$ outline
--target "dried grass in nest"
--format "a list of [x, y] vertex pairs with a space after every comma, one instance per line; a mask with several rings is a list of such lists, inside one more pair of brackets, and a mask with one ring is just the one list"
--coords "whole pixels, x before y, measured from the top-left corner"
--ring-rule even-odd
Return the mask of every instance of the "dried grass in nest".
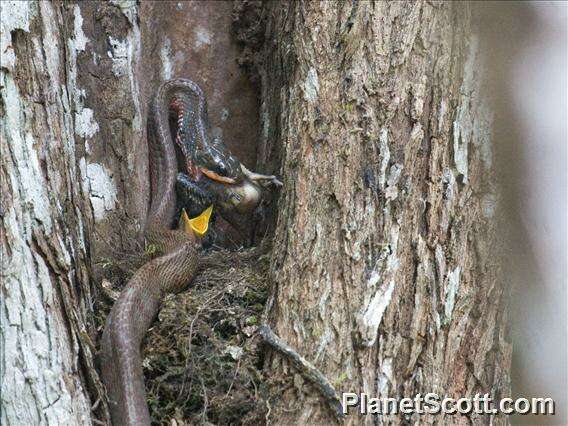
[[[144, 372], [150, 411], [154, 424], [263, 424], [266, 412], [266, 388], [261, 370], [262, 361], [256, 329], [261, 317], [267, 295], [268, 258], [266, 249], [255, 248], [235, 252], [218, 251], [203, 255], [200, 269], [189, 290], [166, 298], [156, 321], [149, 331], [144, 343]], [[107, 266], [107, 276], [113, 283], [112, 288], [103, 290], [111, 299], [137, 268], [150, 257], [122, 254], [125, 262]]]

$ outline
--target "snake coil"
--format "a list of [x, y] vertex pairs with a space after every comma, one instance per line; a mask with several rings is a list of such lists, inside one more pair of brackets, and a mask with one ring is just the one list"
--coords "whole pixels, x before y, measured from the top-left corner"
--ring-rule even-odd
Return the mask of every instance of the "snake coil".
[[[148, 262], [138, 269], [123, 290], [108, 316], [101, 341], [101, 363], [102, 377], [107, 389], [112, 421], [116, 425], [150, 425], [150, 417], [146, 399], [140, 347], [143, 338], [155, 317], [166, 294], [178, 292], [184, 289], [192, 279], [198, 265], [197, 241], [185, 232], [171, 229], [176, 209], [175, 187], [178, 168], [174, 143], [170, 133], [168, 119], [168, 101], [177, 93], [194, 94], [196, 85], [188, 80], [177, 79], [169, 81], [161, 85], [152, 103], [148, 128], [151, 188], [152, 199], [145, 232], [146, 241], [156, 246], [162, 255]], [[203, 126], [200, 111], [196, 111], [197, 122], [192, 125]]]

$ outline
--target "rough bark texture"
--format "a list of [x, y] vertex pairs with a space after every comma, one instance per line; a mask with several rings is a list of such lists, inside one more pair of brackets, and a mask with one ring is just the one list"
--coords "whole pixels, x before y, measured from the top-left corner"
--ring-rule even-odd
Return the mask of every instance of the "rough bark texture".
[[2, 341], [2, 424], [90, 424], [92, 404], [95, 419], [108, 422], [104, 393], [94, 367], [94, 350], [98, 333], [91, 321], [99, 294], [98, 287], [106, 265], [139, 244], [149, 199], [148, 156], [145, 136], [148, 100], [160, 82], [171, 77], [193, 78], [209, 94], [209, 110], [215, 132], [222, 133], [227, 145], [252, 169], [255, 163], [258, 117], [257, 94], [236, 61], [239, 51], [231, 35], [232, 2], [143, 2], [116, 0], [108, 2], [2, 2], [2, 71], [0, 115], [2, 122], [2, 298], [1, 319]]
[[[270, 2], [241, 8], [241, 36], [247, 45], [240, 64], [256, 65], [262, 89], [259, 109], [253, 88], [237, 65], [237, 47], [230, 37], [231, 3], [203, 2], [143, 2], [116, 0], [108, 2], [2, 2], [1, 95], [2, 278], [1, 334], [2, 424], [89, 424], [93, 420], [108, 422], [104, 393], [94, 367], [96, 332], [91, 320], [102, 265], [138, 240], [147, 211], [149, 189], [145, 135], [148, 99], [162, 79], [187, 76], [202, 84], [209, 97], [213, 124], [248, 167], [284, 176], [285, 186], [278, 204], [273, 201], [265, 226], [256, 228], [260, 235], [273, 228], [272, 276], [275, 290], [267, 311], [276, 332], [324, 373], [340, 391], [368, 392], [372, 396], [402, 397], [427, 392], [461, 396], [490, 392], [495, 398], [509, 393], [510, 350], [504, 327], [503, 292], [493, 260], [494, 210], [488, 111], [479, 100], [478, 52], [468, 5], [430, 2]], [[322, 424], [332, 419], [315, 391], [297, 375], [292, 386], [293, 369], [275, 354], [265, 366], [286, 383], [282, 400], [271, 405], [269, 421]], [[447, 422], [468, 423], [464, 417], [446, 418]], [[257, 124], [262, 131], [256, 158]], [[402, 422], [404, 418], [395, 416], [382, 421]], [[263, 49], [255, 60], [253, 49]]]
[[2, 101], [0, 107], [2, 122], [1, 160], [2, 216], [1, 236], [2, 246], [2, 306], [0, 311], [2, 399], [0, 423], [7, 425], [18, 424], [89, 424], [91, 405], [85, 389], [89, 385], [99, 386], [93, 364], [93, 352], [87, 332], [87, 316], [92, 304], [88, 252], [87, 225], [90, 208], [86, 205], [77, 160], [77, 135], [84, 131], [81, 122], [81, 94], [76, 85], [77, 69], [75, 60], [77, 53], [84, 49], [84, 39], [66, 23], [73, 22], [74, 7], [59, 7], [47, 2], [32, 3], [15, 1], [2, 3], [1, 84]]
[[[496, 258], [490, 136], [490, 115], [480, 98], [480, 70], [478, 45], [468, 4], [445, 2], [299, 2], [291, 4], [270, 3], [265, 6], [266, 40], [259, 63], [262, 82], [262, 130], [259, 162], [279, 164], [285, 183], [279, 203], [272, 259], [273, 297], [267, 312], [276, 333], [316, 365], [340, 391], [363, 392], [379, 397], [401, 397], [430, 392], [456, 397], [488, 393], [497, 399], [510, 394], [508, 373], [511, 350], [505, 330], [504, 290], [499, 279]], [[323, 424], [331, 420], [330, 413], [311, 387], [296, 377], [270, 412], [274, 422], [282, 424]], [[470, 420], [480, 424], [485, 418], [414, 416], [411, 421], [467, 424]], [[294, 368], [275, 354], [265, 367], [285, 377], [295, 376]], [[382, 422], [402, 423], [403, 416], [381, 417]], [[358, 423], [361, 419], [352, 414], [348, 421]]]

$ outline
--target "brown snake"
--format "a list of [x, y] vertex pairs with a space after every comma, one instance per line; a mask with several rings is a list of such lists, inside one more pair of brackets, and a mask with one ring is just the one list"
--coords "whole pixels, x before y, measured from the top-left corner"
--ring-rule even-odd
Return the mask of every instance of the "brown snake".
[[[198, 267], [198, 254], [199, 240], [193, 233], [171, 228], [180, 204], [189, 210], [202, 211], [208, 203], [214, 203], [227, 219], [235, 212], [246, 213], [258, 204], [261, 189], [256, 183], [282, 185], [276, 177], [255, 173], [245, 168], [225, 147], [220, 140], [211, 139], [207, 120], [206, 101], [201, 89], [190, 80], [176, 79], [162, 84], [153, 100], [148, 126], [150, 177], [152, 198], [145, 231], [146, 242], [155, 246], [160, 255], [139, 268], [126, 285], [107, 318], [101, 341], [101, 372], [108, 396], [112, 423], [117, 426], [128, 425], [150, 426], [151, 421], [146, 398], [140, 346], [147, 331], [154, 319], [166, 294], [180, 292], [191, 282]], [[329, 381], [317, 369], [272, 332], [269, 326], [263, 324], [260, 328], [260, 334], [266, 343], [292, 361], [301, 374], [315, 386], [327, 402], [338, 419], [342, 418], [342, 408], [337, 393]], [[177, 113], [178, 129], [174, 143], [169, 126], [169, 112]], [[178, 157], [176, 150], [181, 151], [181, 162], [185, 167], [184, 172], [178, 174]]]
[[[200, 142], [207, 149], [208, 126], [201, 122], [201, 118], [206, 117], [206, 104], [201, 90], [190, 80], [177, 79], [162, 84], [153, 102], [149, 119], [148, 136], [150, 157], [151, 203], [145, 233], [147, 243], [155, 245], [161, 255], [143, 265], [131, 278], [115, 303], [107, 319], [101, 342], [101, 366], [102, 378], [107, 390], [112, 421], [116, 425], [150, 425], [150, 417], [146, 399], [140, 347], [142, 340], [158, 311], [162, 300], [166, 294], [179, 292], [187, 286], [195, 274], [198, 264], [198, 238], [181, 230], [171, 229], [176, 215], [176, 184], [178, 180], [178, 164], [175, 144], [169, 129], [168, 118], [172, 104], [178, 107], [177, 112], [187, 113], [179, 119], [193, 120], [189, 131], [193, 136], [189, 142], [199, 147]], [[272, 176], [259, 175], [239, 167], [240, 178], [233, 186], [225, 183], [232, 178], [218, 175], [227, 169], [223, 163], [223, 148], [217, 140], [210, 162], [202, 148], [198, 163], [191, 163], [186, 151], [193, 145], [181, 146], [188, 168], [212, 164], [215, 169], [202, 167], [203, 173], [223, 179], [223, 184], [215, 183], [221, 190], [235, 195], [246, 204], [246, 210], [256, 204], [247, 198], [254, 181], [278, 181]], [[174, 97], [180, 93], [188, 99], [198, 100], [196, 104], [186, 105]], [[227, 164], [241, 166], [233, 160]]]

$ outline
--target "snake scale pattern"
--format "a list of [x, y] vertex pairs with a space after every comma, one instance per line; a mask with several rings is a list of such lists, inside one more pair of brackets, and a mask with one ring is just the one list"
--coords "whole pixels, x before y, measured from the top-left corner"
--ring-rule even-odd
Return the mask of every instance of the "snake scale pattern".
[[[155, 317], [166, 294], [179, 292], [187, 287], [195, 273], [199, 262], [198, 250], [200, 242], [197, 237], [181, 230], [172, 229], [179, 210], [179, 190], [180, 184], [186, 197], [182, 204], [199, 203], [205, 189], [213, 199], [229, 201], [224, 208], [239, 207], [243, 203], [249, 208], [255, 206], [259, 196], [254, 181], [278, 182], [274, 176], [259, 175], [249, 171], [236, 160], [219, 140], [210, 139], [205, 97], [198, 86], [190, 80], [176, 79], [162, 83], [152, 103], [148, 123], [148, 133], [151, 191], [151, 203], [145, 230], [146, 242], [155, 246], [161, 255], [146, 263], [137, 271], [126, 285], [108, 316], [101, 340], [101, 373], [108, 395], [112, 421], [116, 425], [150, 425], [150, 417], [146, 399], [140, 346], [143, 338]], [[169, 120], [171, 112], [176, 114], [179, 128], [174, 138], [171, 134]], [[178, 174], [181, 162], [185, 171]], [[202, 194], [193, 198], [192, 194]]]

